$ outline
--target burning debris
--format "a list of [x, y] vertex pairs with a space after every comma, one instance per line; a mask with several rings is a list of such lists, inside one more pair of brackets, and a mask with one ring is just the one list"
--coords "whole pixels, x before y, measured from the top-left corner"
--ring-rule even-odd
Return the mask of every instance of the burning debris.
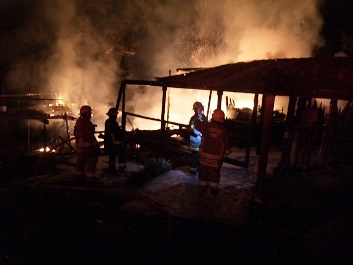
[[56, 144], [62, 136], [69, 140], [72, 127], [71, 121], [75, 120], [74, 110], [62, 99], [54, 97], [56, 95], [38, 94], [26, 94], [24, 95], [2, 95], [1, 98], [2, 105], [0, 115], [0, 120], [2, 127], [2, 139], [7, 139], [2, 146], [6, 147], [8, 142], [13, 146], [18, 145], [23, 147], [25, 145], [27, 150], [37, 150], [42, 153], [51, 150], [49, 146]]

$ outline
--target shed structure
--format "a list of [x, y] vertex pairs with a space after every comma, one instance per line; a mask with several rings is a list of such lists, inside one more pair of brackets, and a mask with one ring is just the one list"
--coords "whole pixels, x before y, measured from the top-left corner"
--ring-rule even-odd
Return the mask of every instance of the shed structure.
[[175, 88], [217, 91], [218, 99], [217, 106], [221, 106], [223, 92], [227, 91], [230, 92], [251, 93], [257, 95], [262, 94], [261, 130], [257, 179], [259, 182], [265, 178], [268, 159], [269, 144], [271, 129], [271, 122], [273, 115], [274, 102], [276, 96], [289, 96], [289, 102], [287, 115], [286, 126], [291, 126], [295, 111], [297, 98], [322, 98], [331, 100], [331, 111], [337, 110], [337, 100], [353, 100], [353, 57], [321, 57], [319, 58], [306, 58], [284, 59], [260, 60], [223, 65], [216, 67], [203, 69], [182, 74], [163, 77], [157, 77], [155, 81], [126, 80], [122, 82], [117, 103], [118, 109], [122, 98], [123, 124], [126, 117], [124, 113], [124, 92], [126, 84], [137, 84], [159, 86], [163, 88], [162, 108], [161, 119], [161, 130], [165, 129], [164, 113], [165, 111], [166, 91], [168, 87]]

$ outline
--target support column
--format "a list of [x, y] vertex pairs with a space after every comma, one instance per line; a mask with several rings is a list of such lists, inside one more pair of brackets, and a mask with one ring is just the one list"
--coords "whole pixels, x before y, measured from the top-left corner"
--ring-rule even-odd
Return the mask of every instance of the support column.
[[287, 115], [285, 123], [285, 128], [283, 141], [283, 145], [281, 163], [282, 166], [285, 167], [289, 166], [290, 162], [292, 139], [291, 135], [292, 133], [292, 128], [294, 124], [294, 120], [296, 101], [297, 103], [297, 97], [293, 96], [289, 96], [289, 102], [288, 106]]
[[166, 123], [165, 118], [166, 102], [167, 88], [166, 86], [163, 86], [162, 89], [163, 90], [162, 101], [161, 119], [161, 145], [164, 146], [165, 142], [165, 132], [166, 128], [165, 128]]
[[210, 110], [210, 105], [212, 94], [212, 90], [210, 90], [208, 104], [206, 116], [207, 120], [209, 120], [209, 118], [210, 112], [209, 114]]
[[217, 90], [218, 99], [217, 104], [217, 108], [220, 109], [221, 109], [222, 98], [223, 92], [222, 90]]
[[121, 124], [123, 131], [126, 131], [126, 122], [125, 105], [125, 99], [126, 83], [123, 81], [121, 84], [120, 88], [116, 105], [116, 108], [119, 109], [120, 103], [122, 97], [122, 110], [121, 108], [122, 114], [122, 120]]
[[265, 178], [266, 177], [266, 173], [268, 160], [268, 153], [270, 144], [271, 128], [273, 113], [274, 103], [275, 99], [275, 95], [263, 95], [263, 103], [262, 108], [263, 108], [261, 132], [261, 143], [259, 155], [258, 169], [257, 178], [257, 184], [261, 183]]
[[43, 122], [43, 138], [44, 152], [43, 150], [44, 154], [46, 152], [47, 144], [47, 125], [49, 124], [49, 120], [47, 119], [45, 119], [41, 122]]

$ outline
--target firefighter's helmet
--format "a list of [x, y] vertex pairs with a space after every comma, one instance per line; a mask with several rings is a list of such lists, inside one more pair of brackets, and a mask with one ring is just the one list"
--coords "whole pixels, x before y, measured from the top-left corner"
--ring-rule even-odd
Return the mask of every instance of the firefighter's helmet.
[[212, 120], [216, 121], [217, 122], [221, 122], [221, 123], [225, 122], [225, 116], [224, 112], [220, 109], [215, 109], [212, 115]]
[[202, 109], [203, 111], [204, 107], [201, 102], [197, 101], [193, 104], [193, 110], [194, 110]]
[[115, 108], [110, 108], [108, 112], [106, 114], [109, 116], [117, 115], [118, 114], [118, 110]]
[[92, 108], [90, 106], [86, 105], [82, 106], [81, 105], [80, 111], [80, 115], [83, 115], [87, 113], [91, 113], [92, 112]]

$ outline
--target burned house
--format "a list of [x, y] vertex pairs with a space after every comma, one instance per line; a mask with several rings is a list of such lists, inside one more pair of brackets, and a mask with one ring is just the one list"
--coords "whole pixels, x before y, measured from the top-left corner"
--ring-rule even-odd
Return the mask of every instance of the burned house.
[[[257, 177], [258, 181], [263, 180], [266, 175], [267, 162], [275, 118], [279, 116], [274, 111], [274, 103], [277, 96], [288, 96], [287, 114], [283, 124], [281, 166], [285, 168], [293, 165], [293, 155], [298, 148], [304, 148], [303, 169], [310, 162], [310, 151], [314, 143], [319, 145], [323, 156], [322, 167], [338, 159], [344, 153], [349, 160], [350, 153], [341, 148], [352, 146], [352, 108], [350, 104], [353, 99], [353, 60], [349, 57], [327, 57], [323, 58], [306, 58], [262, 60], [223, 65], [217, 67], [193, 71], [177, 75], [156, 78], [156, 81], [131, 80], [124, 80], [121, 85], [117, 102], [117, 107], [122, 110], [122, 124], [125, 129], [127, 116], [139, 116], [143, 118], [159, 121], [161, 126], [159, 142], [161, 146], [168, 147], [166, 142], [167, 124], [173, 124], [173, 121], [166, 120], [166, 97], [168, 88], [203, 90], [217, 93], [217, 107], [221, 107], [224, 92], [228, 91], [232, 92], [249, 93], [254, 95], [254, 108], [249, 122], [240, 122], [228, 120], [227, 125], [233, 133], [241, 131], [248, 137], [245, 139], [247, 151], [244, 161], [228, 160], [227, 162], [247, 168], [250, 144], [254, 141], [258, 148], [259, 159]], [[159, 87], [163, 90], [161, 101], [161, 118], [157, 119], [134, 114], [125, 110], [125, 94], [128, 85], [135, 85]], [[329, 100], [328, 115], [324, 115], [322, 106], [314, 102], [316, 98]], [[347, 106], [343, 109], [338, 108], [337, 101], [344, 101]], [[260, 94], [262, 98], [260, 111], [258, 107]], [[185, 124], [174, 123], [181, 128], [185, 128]], [[257, 112], [261, 112], [260, 119], [257, 119]]]

